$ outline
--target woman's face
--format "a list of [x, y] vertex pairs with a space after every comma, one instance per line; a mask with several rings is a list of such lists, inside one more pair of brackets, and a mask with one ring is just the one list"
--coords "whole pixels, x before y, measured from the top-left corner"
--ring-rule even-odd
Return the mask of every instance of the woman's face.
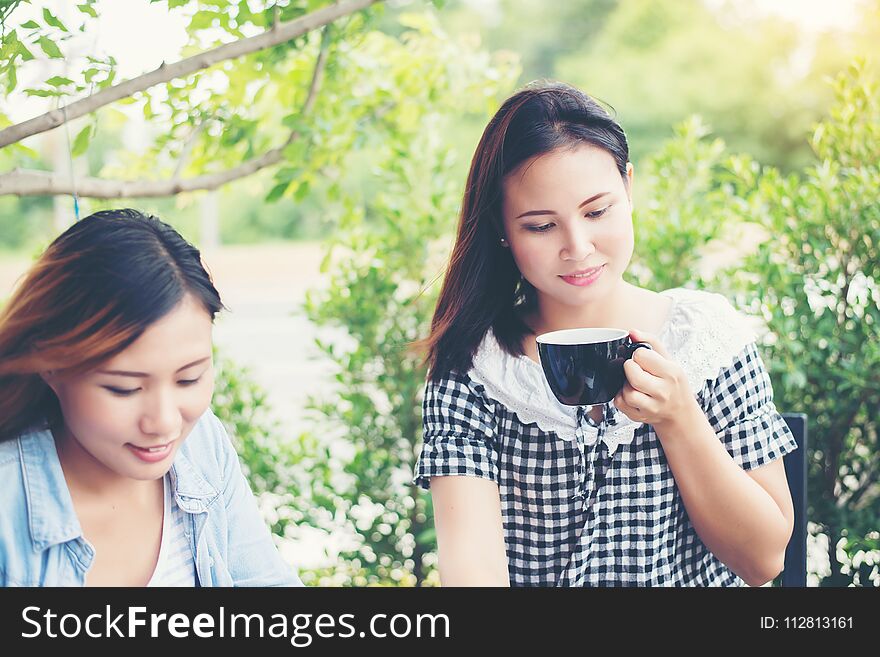
[[619, 284], [632, 256], [633, 236], [631, 195], [632, 166], [627, 167], [628, 184], [624, 184], [613, 157], [607, 151], [588, 145], [581, 145], [571, 149], [561, 149], [529, 160], [506, 176], [503, 185], [503, 220], [506, 240], [521, 274], [535, 288], [542, 308], [550, 304], [580, 306], [603, 298]]
[[168, 471], [178, 450], [199, 418], [209, 407], [213, 389], [212, 343], [212, 319], [204, 306], [188, 294], [173, 310], [147, 328], [139, 338], [122, 352], [89, 373], [67, 377], [49, 375], [45, 377], [59, 399], [65, 425], [63, 450], [74, 455], [76, 461], [85, 461], [121, 476], [139, 480], [158, 479]]

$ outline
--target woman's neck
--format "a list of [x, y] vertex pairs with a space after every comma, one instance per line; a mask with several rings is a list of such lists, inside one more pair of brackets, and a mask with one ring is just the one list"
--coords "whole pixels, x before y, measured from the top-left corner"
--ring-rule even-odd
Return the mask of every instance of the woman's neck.
[[616, 287], [602, 298], [588, 304], [576, 306], [561, 303], [545, 296], [539, 297], [537, 311], [532, 317], [530, 324], [536, 334], [562, 329], [586, 327], [603, 327], [627, 329], [632, 327], [625, 325], [629, 323], [633, 314], [633, 309], [638, 307], [638, 299], [642, 290], [621, 280]]
[[62, 428], [56, 436], [56, 448], [67, 486], [75, 500], [95, 499], [109, 496], [120, 501], [125, 500], [136, 502], [150, 499], [159, 483], [155, 480], [138, 480], [118, 474], [107, 467], [85, 450], [66, 428]]

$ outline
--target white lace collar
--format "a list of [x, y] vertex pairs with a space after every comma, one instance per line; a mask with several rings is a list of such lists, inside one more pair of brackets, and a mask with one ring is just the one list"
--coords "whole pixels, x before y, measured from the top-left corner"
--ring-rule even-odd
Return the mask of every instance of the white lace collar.
[[[611, 402], [604, 406], [605, 421], [597, 426], [585, 418], [580, 423], [577, 418], [584, 415], [584, 408], [566, 406], [558, 402], [549, 387], [539, 364], [524, 356], [513, 356], [504, 351], [490, 328], [477, 350], [469, 375], [470, 379], [484, 388], [488, 397], [511, 410], [523, 424], [536, 424], [542, 431], [556, 433], [562, 440], [575, 440], [580, 429], [588, 446], [601, 437], [612, 455], [620, 444], [630, 444], [641, 423], [633, 421], [617, 410]], [[707, 292], [677, 288], [660, 293], [672, 299], [670, 314], [658, 337], [669, 353], [684, 369], [695, 396], [700, 394], [707, 382], [714, 380], [722, 369], [729, 366], [746, 345], [755, 340], [755, 335], [747, 320], [736, 312], [724, 296]]]

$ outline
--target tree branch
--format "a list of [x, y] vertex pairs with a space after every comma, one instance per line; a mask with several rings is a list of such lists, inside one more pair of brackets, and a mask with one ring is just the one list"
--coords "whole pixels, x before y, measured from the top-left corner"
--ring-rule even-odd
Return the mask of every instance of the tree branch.
[[[118, 198], [130, 198], [165, 197], [185, 192], [212, 190], [234, 180], [243, 178], [283, 160], [283, 149], [301, 136], [293, 130], [284, 143], [260, 156], [224, 171], [185, 179], [178, 178], [184, 159], [192, 148], [196, 134], [204, 126], [203, 122], [196, 129], [186, 144], [179, 163], [171, 179], [158, 181], [114, 180], [95, 178], [78, 178], [75, 192], [81, 197], [105, 199]], [[0, 196], [10, 194], [21, 196], [48, 195], [69, 195], [74, 193], [73, 183], [68, 179], [49, 172], [17, 169], [0, 176]], [[325, 27], [308, 92], [301, 111], [304, 116], [310, 114], [315, 103], [321, 84], [328, 57], [330, 41], [329, 27]]]
[[306, 100], [301, 111], [303, 115], [309, 115], [313, 107], [326, 65], [329, 51], [331, 26], [327, 26], [323, 29], [319, 51]]
[[[245, 177], [282, 161], [284, 148], [302, 135], [293, 130], [284, 143], [260, 156], [225, 171], [184, 179], [179, 178], [180, 162], [171, 179], [158, 181], [110, 180], [95, 178], [82, 178], [77, 180], [76, 193], [81, 197], [105, 199], [126, 198], [165, 197], [180, 193], [215, 189], [231, 181]], [[74, 192], [73, 185], [68, 176], [62, 176], [49, 172], [18, 169], [0, 176], [0, 196], [10, 194], [21, 196], [48, 195], [69, 195]], [[330, 39], [329, 28], [325, 27], [308, 92], [301, 111], [304, 116], [310, 114], [314, 106], [322, 81], [328, 58]], [[191, 150], [193, 134], [184, 150]], [[203, 123], [195, 130], [202, 129]]]
[[[141, 180], [109, 180], [91, 177], [77, 179], [76, 192], [78, 196], [99, 199], [157, 197], [171, 196], [185, 192], [216, 189], [224, 184], [252, 174], [259, 170], [282, 161], [284, 145], [225, 171], [179, 180], [170, 179], [157, 181]], [[42, 171], [16, 169], [0, 176], [0, 195], [34, 196], [47, 195], [72, 195], [74, 190], [69, 176]]]
[[[879, 482], [880, 484], [880, 460], [875, 455], [865, 466], [863, 471], [858, 478], [858, 486], [845, 501], [846, 508], [858, 509], [865, 494], [871, 491], [873, 496], [880, 494]], [[876, 446], [878, 442], [877, 428], [869, 420], [866, 424], [861, 426], [862, 434], [868, 446], [869, 454], [876, 455], [877, 450], [871, 448]]]
[[381, 0], [343, 0], [286, 23], [277, 24], [261, 34], [229, 43], [169, 65], [163, 65], [151, 72], [107, 88], [91, 96], [74, 102], [66, 107], [66, 117], [60, 108], [23, 122], [0, 130], [0, 149], [25, 138], [57, 127], [68, 121], [93, 112], [106, 105], [154, 86], [195, 72], [223, 61], [236, 58], [283, 43], [347, 15], [367, 7]]
[[[859, 488], [855, 490], [846, 502], [846, 508], [855, 510], [859, 508], [865, 494], [872, 490], [872, 496], [876, 497], [879, 491], [877, 487], [878, 479], [880, 476], [880, 470], [876, 467], [868, 466], [865, 473], [859, 479]], [[869, 495], [869, 502], [871, 500]]]
[[828, 499], [838, 501], [837, 486], [840, 476], [840, 456], [843, 450], [843, 441], [850, 430], [859, 412], [872, 392], [867, 388], [851, 408], [851, 412], [847, 412], [845, 421], [838, 423], [832, 430], [828, 439], [828, 447], [825, 460], [826, 465], [825, 472], [825, 483]]

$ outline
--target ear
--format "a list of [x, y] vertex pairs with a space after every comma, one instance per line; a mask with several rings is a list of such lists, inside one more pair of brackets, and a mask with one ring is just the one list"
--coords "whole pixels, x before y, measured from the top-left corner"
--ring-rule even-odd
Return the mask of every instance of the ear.
[[39, 373], [40, 378], [51, 388], [56, 395], [58, 394], [58, 378], [54, 371], [51, 370]]
[[627, 162], [626, 169], [627, 194], [630, 205], [632, 210], [633, 200], [633, 190], [634, 168], [632, 162]]

